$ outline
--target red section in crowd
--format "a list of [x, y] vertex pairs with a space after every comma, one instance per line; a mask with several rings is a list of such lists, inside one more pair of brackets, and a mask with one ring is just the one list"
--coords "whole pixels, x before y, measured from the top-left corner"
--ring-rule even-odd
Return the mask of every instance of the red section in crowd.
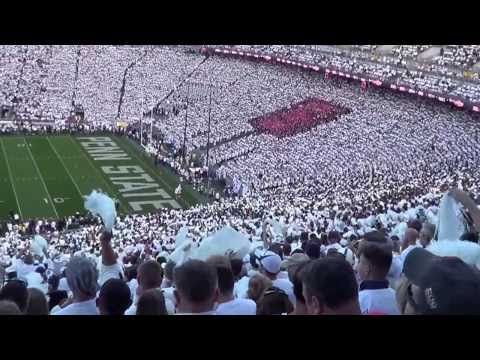
[[279, 137], [292, 136], [302, 132], [307, 131], [321, 123], [328, 122], [334, 120], [339, 116], [350, 112], [349, 109], [339, 106], [317, 98], [310, 98], [298, 103], [251, 120], [250, 123], [256, 130]]

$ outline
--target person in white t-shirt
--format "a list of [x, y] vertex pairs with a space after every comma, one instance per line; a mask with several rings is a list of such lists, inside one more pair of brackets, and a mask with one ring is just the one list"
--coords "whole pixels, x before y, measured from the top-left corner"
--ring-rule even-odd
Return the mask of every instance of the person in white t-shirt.
[[402, 251], [399, 257], [398, 258], [400, 268], [403, 272], [403, 268], [405, 260], [410, 251], [411, 251], [415, 248], [422, 247], [421, 245], [417, 244], [417, 240], [419, 236], [419, 235], [418, 231], [412, 228], [408, 228], [405, 232], [404, 237], [402, 244], [402, 248], [401, 246]]
[[396, 301], [395, 292], [389, 285], [387, 277], [392, 261], [392, 247], [385, 238], [379, 238], [375, 241], [365, 240], [361, 242], [359, 249], [359, 262], [357, 268], [358, 274], [361, 281], [359, 295], [359, 301], [362, 314], [401, 315]]
[[[163, 279], [163, 270], [161, 266], [156, 260], [150, 260], [143, 263], [138, 267], [137, 274], [137, 278], [138, 284], [136, 293], [132, 304], [125, 313], [127, 315], [135, 315], [138, 300], [143, 293], [148, 290], [153, 289], [160, 289]], [[174, 307], [172, 303], [168, 300], [166, 300], [167, 309], [170, 314], [174, 314]]]
[[110, 279], [118, 279], [124, 277], [122, 266], [118, 263], [117, 259], [117, 255], [113, 249], [111, 243], [112, 235], [110, 232], [104, 231], [100, 237], [101, 249], [102, 254], [101, 258], [101, 262], [99, 268], [99, 285], [101, 286]]
[[218, 296], [216, 311], [218, 315], [255, 315], [257, 308], [256, 304], [253, 300], [240, 298], [235, 298], [233, 293], [234, 287], [234, 277], [230, 260], [226, 257], [219, 257], [216, 256], [208, 258], [207, 262], [216, 268], [218, 281], [219, 297]]
[[216, 315], [214, 308], [219, 296], [217, 273], [215, 267], [200, 260], [189, 260], [181, 265], [176, 267], [174, 271], [174, 278], [175, 288], [174, 293], [177, 306], [177, 314], [184, 315]]
[[287, 294], [289, 299], [293, 306], [295, 306], [295, 297], [293, 293], [293, 285], [290, 280], [286, 279], [280, 279], [276, 276], [280, 273], [282, 260], [281, 260], [280, 256], [271, 251], [266, 251], [261, 255], [259, 259], [260, 267], [260, 272], [272, 281], [272, 285], [282, 290]]
[[127, 284], [123, 280], [119, 279], [114, 279], [112, 278], [105, 282], [102, 286], [100, 290], [98, 298], [96, 302], [99, 310], [100, 315], [113, 315], [115, 316], [124, 315], [125, 311], [128, 309], [132, 302], [130, 294], [130, 290]]
[[62, 309], [51, 314], [53, 315], [98, 315], [98, 310], [96, 306], [97, 278], [97, 273], [94, 265], [91, 261], [84, 257], [73, 257], [66, 266], [66, 276], [69, 287], [73, 293], [73, 297], [66, 303], [62, 305]]

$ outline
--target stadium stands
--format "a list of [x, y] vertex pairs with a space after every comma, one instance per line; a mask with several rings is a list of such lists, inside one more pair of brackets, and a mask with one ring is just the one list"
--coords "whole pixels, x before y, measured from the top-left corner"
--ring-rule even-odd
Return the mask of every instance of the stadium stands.
[[[363, 92], [358, 81], [326, 77], [321, 71], [305, 71], [302, 66], [245, 60], [240, 56], [227, 57], [201, 54], [172, 47], [71, 46], [2, 46], [0, 54], [1, 103], [14, 108], [15, 116], [0, 124], [0, 136], [45, 133], [117, 133], [139, 141], [139, 118], [164, 106], [169, 113], [153, 117], [152, 139], [145, 126], [144, 143], [147, 152], [170, 164], [187, 181], [193, 181], [192, 169], [183, 166], [179, 152], [183, 146], [185, 118], [187, 154], [199, 153], [206, 167], [205, 148], [209, 145], [214, 176], [228, 183], [227, 191], [218, 199], [186, 209], [161, 209], [154, 213], [119, 216], [111, 234], [104, 231], [100, 218], [87, 214], [75, 214], [59, 219], [24, 219], [14, 212], [0, 224], [0, 261], [6, 275], [0, 293], [2, 312], [26, 313], [33, 296], [26, 288], [38, 288], [48, 300], [50, 315], [115, 314], [299, 314], [479, 314], [480, 279], [473, 267], [480, 266], [477, 234], [480, 227], [479, 195], [480, 159], [478, 114], [429, 99], [374, 86]], [[350, 56], [347, 52], [311, 46], [238, 46], [228, 48], [254, 52], [390, 81], [416, 90], [452, 94], [478, 102], [477, 88], [446, 76]], [[429, 47], [404, 45], [394, 49], [394, 57], [413, 59]], [[85, 121], [76, 126], [65, 123], [77, 103], [85, 109]], [[460, 64], [471, 64], [474, 50], [463, 50]], [[33, 235], [41, 235], [48, 244], [38, 253]], [[205, 87], [190, 84], [214, 84], [212, 105]], [[240, 247], [225, 252], [221, 243], [232, 241]], [[117, 119], [128, 123], [124, 130], [117, 129]], [[375, 52], [375, 46], [362, 46], [362, 52]], [[169, 154], [162, 150], [166, 143], [174, 149]], [[205, 130], [210, 115], [211, 134]], [[463, 279], [450, 286], [450, 278]], [[435, 275], [442, 270], [445, 281]], [[186, 96], [192, 98], [184, 107]]]

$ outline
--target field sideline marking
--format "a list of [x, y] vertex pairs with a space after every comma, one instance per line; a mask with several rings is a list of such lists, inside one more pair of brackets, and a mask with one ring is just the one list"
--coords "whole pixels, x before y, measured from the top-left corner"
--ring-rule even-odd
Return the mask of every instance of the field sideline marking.
[[100, 171], [91, 161], [89, 156], [84, 150], [80, 144], [73, 139], [73, 136], [68, 136], [69, 139], [74, 143], [75, 147], [78, 147], [83, 157], [87, 159], [87, 161], [97, 175], [107, 186], [118, 199], [117, 199], [120, 203], [124, 210], [126, 210], [125, 214], [129, 214], [133, 212], [132, 211], [129, 206], [125, 206], [125, 204], [120, 200], [124, 200], [122, 196], [118, 196], [118, 193], [114, 190], [110, 184], [110, 182], [105, 179], [101, 174], [99, 176]]
[[23, 217], [19, 202], [15, 187], [13, 179], [11, 172], [10, 166], [9, 164], [7, 155], [2, 138], [0, 138], [0, 143], [5, 157], [6, 165], [7, 163], [7, 168], [9, 175], [12, 187], [15, 197], [19, 213], [22, 219], [23, 219]]
[[27, 146], [26, 147], [31, 158], [39, 175], [45, 189], [48, 197], [52, 205], [52, 207], [54, 211], [57, 218], [59, 218], [59, 216], [53, 201], [47, 188], [46, 184], [35, 160], [30, 149], [30, 146], [28, 146], [28, 141], [27, 143], [26, 138], [23, 138]]
[[55, 154], [58, 158], [65, 169], [67, 173], [71, 179], [77, 190], [82, 200], [84, 199], [83, 196], [84, 196], [81, 191], [78, 185], [72, 176], [62, 159], [56, 150], [54, 146], [51, 142], [49, 137], [47, 135], [47, 141], [54, 152]]

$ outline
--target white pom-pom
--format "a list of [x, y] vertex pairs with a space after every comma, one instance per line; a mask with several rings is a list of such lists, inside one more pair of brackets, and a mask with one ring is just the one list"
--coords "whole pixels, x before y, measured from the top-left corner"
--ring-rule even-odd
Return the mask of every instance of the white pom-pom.
[[102, 218], [105, 228], [107, 231], [111, 232], [116, 219], [117, 215], [114, 202], [111, 198], [104, 194], [96, 191], [92, 191], [92, 193], [85, 197], [85, 208], [93, 214]]

